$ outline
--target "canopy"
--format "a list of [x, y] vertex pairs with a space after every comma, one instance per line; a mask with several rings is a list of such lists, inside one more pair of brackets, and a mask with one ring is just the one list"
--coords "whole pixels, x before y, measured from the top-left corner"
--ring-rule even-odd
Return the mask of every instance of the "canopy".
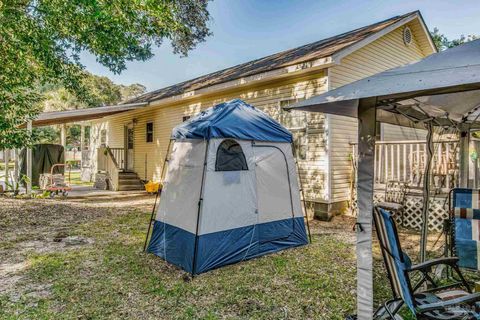
[[[453, 126], [465, 132], [472, 128], [479, 128], [480, 84], [480, 39], [455, 48], [434, 54], [416, 63], [392, 69], [352, 83], [296, 104], [286, 109], [302, 110], [327, 113], [358, 118], [359, 122], [358, 133], [358, 171], [357, 197], [358, 201], [357, 232], [357, 302], [358, 320], [372, 319], [373, 304], [372, 253], [372, 223], [374, 176], [374, 147], [376, 132], [376, 121], [408, 126], [417, 125], [424, 125], [428, 128], [426, 169], [424, 179], [424, 204], [428, 204], [429, 170], [433, 151], [432, 126], [448, 127]], [[468, 150], [468, 134], [462, 134], [460, 140], [460, 180], [463, 185], [468, 178], [468, 166], [465, 166]], [[426, 246], [427, 222], [422, 225], [421, 260], [425, 258]], [[422, 221], [428, 220], [428, 205], [422, 207]]]
[[437, 125], [451, 125], [452, 121], [458, 123], [469, 123], [478, 128], [478, 123], [471, 124], [477, 120], [479, 114], [477, 110], [480, 105], [480, 40], [475, 40], [462, 45], [430, 56], [418, 62], [379, 73], [312, 98], [298, 103], [285, 109], [291, 109], [322, 112], [353, 117], [358, 117], [357, 107], [360, 99], [375, 98], [378, 110], [377, 115], [377, 121], [398, 124], [406, 123], [397, 115], [403, 115], [412, 120], [422, 121], [435, 116]]
[[204, 139], [208, 140], [214, 138], [232, 138], [244, 140], [248, 140], [278, 142], [292, 142], [292, 136], [290, 132], [280, 124], [261, 111], [239, 99], [235, 99], [212, 107], [204, 111], [173, 129], [172, 134], [172, 139], [178, 140], [189, 139]]

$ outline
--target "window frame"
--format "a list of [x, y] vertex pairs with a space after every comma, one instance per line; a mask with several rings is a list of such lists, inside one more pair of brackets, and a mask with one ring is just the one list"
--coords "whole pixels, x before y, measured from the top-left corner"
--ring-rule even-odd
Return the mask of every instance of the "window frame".
[[[239, 142], [233, 139], [229, 138], [223, 140], [222, 141], [218, 146], [216, 151], [215, 160], [215, 172], [229, 172], [244, 171], [248, 171], [249, 169], [246, 157], [242, 147]], [[218, 161], [219, 151], [222, 145], [228, 141], [232, 141], [236, 143], [229, 147], [231, 147], [237, 145], [240, 147], [242, 157], [245, 164], [245, 169], [242, 165], [242, 169], [230, 170], [219, 170], [218, 165]]]
[[[152, 121], [147, 121], [145, 125], [145, 142], [148, 143], [153, 143], [154, 141], [154, 122]], [[148, 126], [151, 125], [151, 130], [150, 132]], [[149, 141], [149, 135], [151, 135], [151, 141]]]

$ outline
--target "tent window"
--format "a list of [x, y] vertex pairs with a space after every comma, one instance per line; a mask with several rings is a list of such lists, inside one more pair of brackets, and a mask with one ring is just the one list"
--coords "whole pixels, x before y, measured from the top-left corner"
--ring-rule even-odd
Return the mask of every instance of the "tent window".
[[236, 141], [229, 139], [223, 141], [217, 149], [215, 171], [233, 171], [248, 170], [245, 156], [241, 147]]

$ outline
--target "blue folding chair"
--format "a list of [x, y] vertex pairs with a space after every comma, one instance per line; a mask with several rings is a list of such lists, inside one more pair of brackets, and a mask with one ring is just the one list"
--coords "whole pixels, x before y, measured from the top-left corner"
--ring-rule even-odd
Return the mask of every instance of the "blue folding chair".
[[[412, 266], [409, 256], [402, 251], [395, 223], [391, 213], [381, 208], [377, 208], [373, 211], [376, 230], [393, 295], [393, 299], [387, 301], [375, 312], [374, 319], [397, 319], [398, 312], [404, 305], [419, 319], [449, 319], [480, 319], [480, 314], [477, 310], [476, 303], [480, 301], [480, 293], [471, 293], [470, 289], [458, 267], [458, 258], [454, 257], [440, 258]], [[460, 280], [448, 285], [438, 285], [431, 274], [432, 268], [438, 265], [446, 265], [456, 272]], [[414, 272], [420, 272], [422, 276], [418, 283], [412, 287], [409, 275]], [[428, 290], [422, 292], [418, 291], [425, 283], [429, 286]]]
[[474, 271], [480, 271], [480, 190], [476, 190], [461, 188], [456, 188], [451, 190], [449, 196], [450, 216], [452, 223], [452, 227], [450, 233], [451, 242], [450, 247], [452, 256], [457, 256], [459, 259], [459, 267]]

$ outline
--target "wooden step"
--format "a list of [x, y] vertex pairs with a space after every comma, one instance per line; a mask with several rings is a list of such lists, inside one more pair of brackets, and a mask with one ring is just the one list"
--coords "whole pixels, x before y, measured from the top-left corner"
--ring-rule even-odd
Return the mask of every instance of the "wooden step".
[[121, 191], [129, 191], [140, 190], [144, 190], [144, 186], [142, 185], [119, 185], [118, 190]]
[[120, 178], [118, 181], [119, 185], [139, 185], [143, 187], [143, 183], [138, 179], [126, 179]]

